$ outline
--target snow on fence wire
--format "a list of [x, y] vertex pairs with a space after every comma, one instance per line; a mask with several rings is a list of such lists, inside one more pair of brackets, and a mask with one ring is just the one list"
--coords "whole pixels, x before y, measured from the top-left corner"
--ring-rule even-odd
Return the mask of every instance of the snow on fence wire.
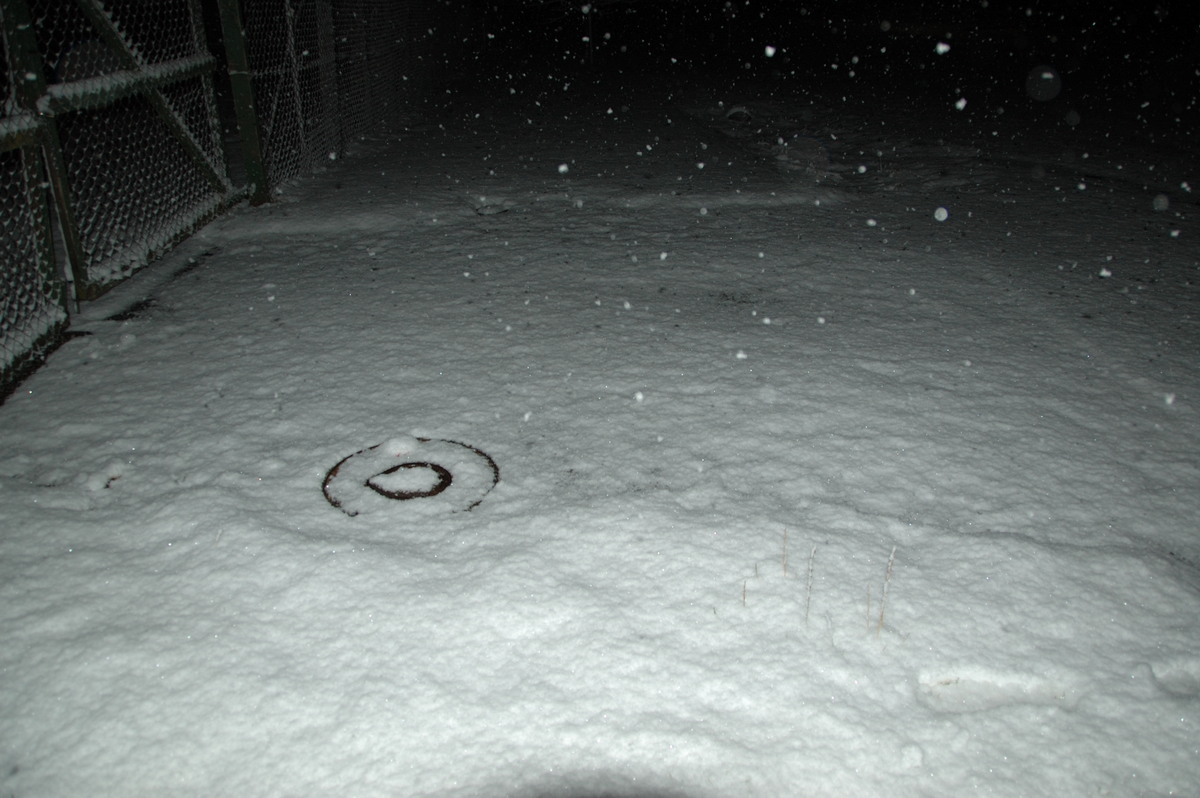
[[228, 177], [211, 73], [220, 65], [207, 51], [198, 0], [103, 0], [6, 0], [11, 5], [28, 2], [44, 81], [36, 109], [50, 124], [50, 145], [58, 151], [48, 159], [77, 299], [94, 297], [165, 251], [238, 197]]
[[242, 27], [245, 37], [245, 47], [261, 143], [261, 155], [268, 184], [272, 188], [311, 169], [321, 157], [341, 151], [336, 100], [336, 67], [330, 4], [316, 0], [253, 0], [242, 7]]
[[[36, 97], [21, 74], [8, 67], [0, 89], [0, 273], [0, 402], [63, 338], [67, 324], [64, 286], [55, 271], [48, 199], [43, 177], [42, 146], [45, 130], [38, 116], [27, 109]], [[0, 38], [0, 62], [11, 65], [21, 55], [13, 49], [32, 46], [27, 35], [24, 42], [7, 35]], [[0, 14], [6, 22], [13, 16], [8, 6], [0, 6]]]
[[469, 21], [465, 14], [457, 13], [453, 3], [436, 3], [429, 0], [383, 3], [373, 0], [340, 0], [333, 7], [340, 123], [345, 141], [371, 131], [392, 129], [402, 124], [413, 104], [426, 96], [435, 73], [449, 67], [441, 59], [449, 59], [462, 32], [455, 27]]
[[340, 154], [357, 135], [394, 126], [429, 87], [436, 71], [447, 69], [470, 29], [467, 0], [133, 0], [0, 0], [0, 38], [5, 74], [0, 105], [0, 254], [0, 283], [4, 291], [0, 330], [0, 400], [65, 332], [67, 287], [77, 301], [92, 299], [154, 259], [217, 214], [244, 197], [264, 203], [281, 184]]
[[429, 91], [435, 76], [457, 66], [454, 55], [471, 32], [466, 0], [247, 0], [241, 7], [247, 66], [251, 87], [251, 102], [260, 134], [263, 171], [269, 191], [341, 153], [358, 135], [393, 128], [404, 120], [406, 112]]
[[[0, 265], [0, 303], [0, 400], [61, 340], [66, 328], [67, 313], [64, 303], [63, 283], [55, 278], [47, 199], [43, 183], [40, 154], [36, 139], [38, 128], [30, 114], [0, 118]], [[6, 108], [12, 92], [3, 97]]]

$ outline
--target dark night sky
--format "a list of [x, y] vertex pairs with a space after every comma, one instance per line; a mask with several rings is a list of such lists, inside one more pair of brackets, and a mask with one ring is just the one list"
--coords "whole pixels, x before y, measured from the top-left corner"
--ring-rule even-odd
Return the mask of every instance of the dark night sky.
[[[485, 25], [492, 38], [491, 67], [570, 71], [584, 66], [599, 72], [624, 71], [643, 79], [675, 70], [702, 71], [716, 77], [769, 79], [799, 90], [844, 91], [939, 106], [952, 96], [968, 96], [973, 114], [1004, 107], [1010, 113], [1046, 114], [1071, 121], [1071, 111], [1095, 125], [1101, 120], [1124, 133], [1179, 140], [1190, 136], [1200, 110], [1200, 34], [1188, 3], [1123, 2], [1118, 3], [976, 0], [949, 2], [742, 0], [600, 0], [596, 2], [539, 2], [535, 0], [489, 0]], [[1032, 97], [1026, 84], [1033, 69], [1049, 65], [1057, 76], [1031, 92], [1058, 96]], [[765, 55], [767, 45], [776, 48], [773, 58]], [[937, 53], [938, 43], [949, 45], [949, 51]], [[524, 56], [524, 68], [509, 58]]]

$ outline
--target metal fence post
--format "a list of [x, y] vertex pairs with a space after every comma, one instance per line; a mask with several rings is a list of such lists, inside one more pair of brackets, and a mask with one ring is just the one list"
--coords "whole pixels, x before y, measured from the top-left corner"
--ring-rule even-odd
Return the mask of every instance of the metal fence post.
[[250, 198], [251, 204], [257, 205], [269, 202], [270, 192], [264, 159], [259, 123], [246, 47], [245, 36], [241, 13], [240, 0], [218, 0], [222, 27], [222, 31], [234, 104], [243, 146], [243, 155], [247, 179], [252, 187]]

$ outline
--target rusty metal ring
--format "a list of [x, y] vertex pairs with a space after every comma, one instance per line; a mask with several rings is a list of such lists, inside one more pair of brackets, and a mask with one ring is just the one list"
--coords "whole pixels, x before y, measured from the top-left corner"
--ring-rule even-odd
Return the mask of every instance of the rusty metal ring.
[[[370, 477], [364, 482], [364, 486], [389, 499], [398, 500], [408, 500], [435, 496], [441, 493], [451, 485], [453, 478], [449, 470], [439, 464], [423, 462], [406, 462], [395, 465]], [[375, 484], [374, 480], [378, 477], [392, 474], [400, 470], [423, 468], [432, 470], [438, 476], [438, 482], [430, 488], [426, 490], [407, 491], [401, 490], [392, 491]]]
[[[362, 480], [359, 485], [385, 499], [401, 501], [437, 497], [462, 481], [455, 481], [452, 469], [430, 460], [413, 460], [395, 464], [380, 470], [370, 469], [364, 480], [361, 471], [356, 481]], [[487, 485], [477, 485], [476, 498], [460, 510], [470, 511], [480, 504], [485, 496], [498, 484], [500, 477], [499, 467], [491, 457], [479, 448], [455, 440], [418, 437], [414, 441], [422, 445], [428, 445], [436, 449], [437, 444], [459, 447], [477, 457], [481, 463], [481, 468], [491, 477]], [[339, 498], [333, 489], [336, 478], [343, 475], [344, 468], [352, 459], [378, 451], [382, 443], [358, 451], [343, 458], [328, 471], [322, 483], [322, 491], [327, 503], [352, 517], [358, 515], [360, 510], [346, 504], [358, 504], [343, 495]], [[431, 470], [439, 480], [430, 488], [415, 491], [389, 490], [374, 482], [375, 478], [395, 473], [400, 469], [425, 468]], [[469, 481], [464, 487], [470, 491]]]

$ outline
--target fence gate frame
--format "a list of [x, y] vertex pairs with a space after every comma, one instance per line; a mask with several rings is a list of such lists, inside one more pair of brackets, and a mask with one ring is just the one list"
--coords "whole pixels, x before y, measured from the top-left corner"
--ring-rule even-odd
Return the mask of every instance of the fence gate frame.
[[[91, 280], [57, 119], [67, 114], [101, 109], [132, 96], [143, 98], [219, 200], [212, 209], [184, 223], [144, 253], [147, 260], [167, 250], [228, 207], [245, 198], [247, 189], [232, 186], [227, 164], [209, 157], [189, 126], [164, 93], [164, 88], [190, 79], [206, 76], [223, 67], [207, 50], [198, 0], [183, 0], [187, 7], [195, 53], [159, 63], [146, 63], [98, 0], [59, 0], [77, 7], [119, 68], [101, 75], [50, 85], [45, 81], [45, 58], [37, 47], [28, 0], [0, 0], [0, 20], [7, 45], [10, 73], [24, 79], [14, 82], [14, 97], [25, 127], [33, 127], [32, 135], [13, 137], [9, 125], [0, 127], [0, 150], [16, 145], [38, 147], [54, 203], [56, 230], [70, 271], [70, 288], [76, 303], [100, 296], [117, 282]], [[217, 140], [221, 140], [215, 112], [207, 119]], [[207, 102], [213, 103], [210, 78]]]

